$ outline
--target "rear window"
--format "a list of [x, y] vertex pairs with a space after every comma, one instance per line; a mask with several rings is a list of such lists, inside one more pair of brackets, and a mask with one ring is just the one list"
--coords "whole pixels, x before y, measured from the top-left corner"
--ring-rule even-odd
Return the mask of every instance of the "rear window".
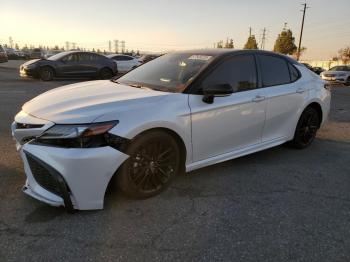
[[275, 56], [265, 55], [259, 55], [260, 66], [262, 75], [263, 86], [267, 87], [270, 86], [280, 85], [284, 84], [292, 82], [291, 81], [288, 65], [286, 61], [283, 59]]

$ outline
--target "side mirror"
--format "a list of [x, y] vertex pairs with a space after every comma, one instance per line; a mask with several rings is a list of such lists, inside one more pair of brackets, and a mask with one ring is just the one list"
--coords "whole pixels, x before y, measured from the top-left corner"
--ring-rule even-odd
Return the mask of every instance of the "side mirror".
[[214, 100], [214, 97], [220, 97], [227, 96], [231, 95], [234, 91], [232, 86], [229, 84], [218, 84], [209, 86], [203, 88], [203, 102], [211, 104]]

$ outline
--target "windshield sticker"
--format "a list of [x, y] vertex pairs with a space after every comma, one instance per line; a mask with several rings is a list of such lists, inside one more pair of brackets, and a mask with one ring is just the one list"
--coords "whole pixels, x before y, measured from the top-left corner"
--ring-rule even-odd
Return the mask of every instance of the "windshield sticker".
[[189, 59], [193, 60], [197, 60], [208, 61], [211, 57], [212, 59], [212, 56], [202, 55], [193, 55], [188, 58]]

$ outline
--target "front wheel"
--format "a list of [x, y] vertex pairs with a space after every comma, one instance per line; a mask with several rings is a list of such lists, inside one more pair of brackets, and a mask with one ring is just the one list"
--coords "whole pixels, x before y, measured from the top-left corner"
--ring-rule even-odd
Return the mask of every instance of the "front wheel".
[[100, 78], [104, 80], [109, 79], [110, 79], [114, 76], [113, 75], [112, 71], [108, 68], [102, 68], [100, 71]]
[[350, 77], [348, 77], [346, 83], [345, 84], [346, 86], [350, 86]]
[[317, 131], [319, 127], [320, 121], [318, 113], [314, 108], [310, 107], [309, 107], [304, 110], [299, 120], [296, 128], [294, 137], [290, 144], [291, 145], [296, 148], [301, 149], [308, 147], [313, 141], [315, 139]]
[[147, 133], [135, 139], [128, 149], [129, 158], [121, 167], [117, 174], [117, 179], [118, 187], [127, 195], [138, 198], [145, 198], [150, 197], [159, 193], [163, 190], [168, 187], [175, 175], [179, 173], [180, 169], [180, 150], [174, 138], [170, 135], [166, 133], [157, 131], [155, 132]]
[[52, 68], [48, 67], [44, 67], [40, 69], [40, 79], [44, 81], [49, 81], [53, 79], [54, 73]]

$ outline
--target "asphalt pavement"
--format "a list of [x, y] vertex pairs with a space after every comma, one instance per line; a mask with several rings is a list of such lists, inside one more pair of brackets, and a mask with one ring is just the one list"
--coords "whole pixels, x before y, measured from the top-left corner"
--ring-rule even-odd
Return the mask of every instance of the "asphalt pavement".
[[0, 261], [309, 261], [350, 261], [350, 87], [339, 87], [332, 89], [332, 107], [330, 121], [321, 129], [315, 142], [307, 150], [296, 150], [281, 146], [205, 168], [177, 177], [170, 188], [158, 196], [144, 200], [128, 199], [115, 190], [106, 196], [105, 209], [97, 211], [80, 211], [74, 214], [67, 214], [63, 208], [54, 208], [26, 196], [21, 191], [25, 178], [23, 167], [11, 137], [10, 124], [23, 103], [43, 92], [62, 85], [72, 83], [78, 80], [45, 82], [31, 79], [19, 79], [17, 70], [0, 66]]

